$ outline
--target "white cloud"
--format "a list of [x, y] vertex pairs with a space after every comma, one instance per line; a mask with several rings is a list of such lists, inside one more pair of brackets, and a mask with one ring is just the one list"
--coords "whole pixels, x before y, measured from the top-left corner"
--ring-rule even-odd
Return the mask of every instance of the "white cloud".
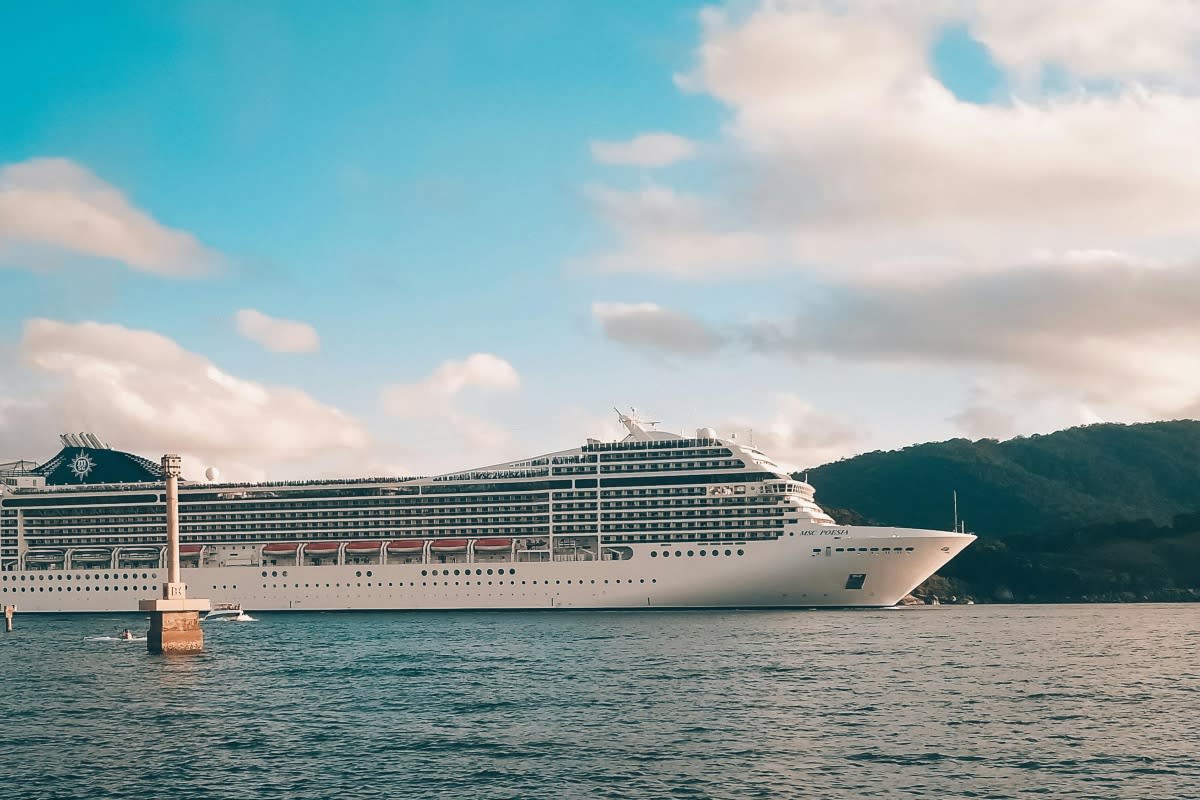
[[1129, 420], [1178, 416], [1200, 400], [1200, 269], [1198, 262], [1158, 265], [1106, 252], [1006, 267], [981, 276], [969, 274], [934, 285], [906, 287], [842, 287], [824, 305], [808, 308], [780, 324], [760, 323], [743, 330], [754, 348], [805, 358], [828, 356], [848, 361], [883, 363], [914, 363], [974, 370], [982, 376], [990, 395], [1010, 398], [1008, 404], [976, 398], [960, 421], [974, 434], [982, 432], [981, 419], [998, 428], [1001, 419], [990, 412], [981, 417], [979, 409], [1052, 407], [1053, 418]]
[[1018, 375], [994, 375], [978, 380], [972, 388], [966, 407], [949, 419], [970, 438], [987, 438], [1004, 439], [1036, 432], [1044, 433], [1075, 426], [1108, 421], [1137, 421], [1141, 418], [1135, 415], [1128, 419], [1112, 413], [1111, 409], [1097, 408], [1090, 404], [1088, 398], [1050, 390], [1043, 383]]
[[711, 352], [722, 346], [721, 336], [699, 320], [687, 314], [663, 308], [653, 303], [630, 304], [597, 302], [592, 304], [592, 316], [600, 325], [605, 335], [609, 338], [636, 349], [645, 349], [689, 355], [697, 355]]
[[[742, 278], [748, 268], [792, 269], [811, 302], [788, 320], [740, 328], [718, 321], [721, 338], [767, 352], [845, 364], [919, 365], [976, 391], [954, 422], [973, 432], [1103, 419], [1132, 420], [1178, 416], [1200, 410], [1200, 269], [1195, 260], [1200, 248], [1200, 147], [1200, 4], [1178, 1], [1061, 0], [1041, 3], [971, 0], [920, 3], [765, 0], [755, 5], [704, 11], [695, 67], [676, 78], [681, 89], [717, 99], [729, 112], [705, 190], [686, 193], [663, 181], [635, 191], [590, 187], [596, 215], [613, 232], [613, 246], [591, 262], [612, 270], [697, 279]], [[960, 100], [935, 74], [931, 48], [946, 27], [959, 25], [985, 45], [1001, 69], [1009, 96], [985, 105]], [[659, 350], [684, 328], [679, 319], [664, 328], [605, 331], [629, 345]]]
[[[696, 67], [676, 80], [683, 89], [719, 99], [729, 111], [721, 173], [708, 196], [682, 194], [663, 184], [638, 192], [591, 189], [598, 216], [616, 233], [613, 251], [594, 260], [611, 268], [696, 278], [727, 277], [766, 258], [840, 281], [925, 280], [1023, 258], [1035, 250], [1087, 248], [1146, 251], [1179, 256], [1194, 246], [1200, 197], [1200, 154], [1193, 141], [1200, 126], [1200, 97], [1186, 88], [1200, 84], [1200, 45], [1195, 3], [1153, 2], [1143, 20], [1141, 3], [836, 3], [811, 1], [763, 4], [746, 15], [706, 10]], [[929, 50], [941, 27], [958, 22], [987, 41], [1014, 72], [1056, 67], [1079, 79], [1105, 77], [1104, 88], [1050, 96], [1033, 89], [1004, 103], [983, 106], [958, 100], [934, 75]], [[1172, 75], [1145, 87], [1139, 77]]]
[[81, 165], [62, 158], [38, 158], [0, 168], [0, 259], [11, 265], [42, 261], [46, 248], [120, 262], [135, 270], [171, 277], [193, 276], [209, 272], [221, 263], [219, 256], [201, 245], [191, 234], [164, 226], [143, 211], [133, 207], [120, 191], [101, 180]]
[[590, 146], [593, 159], [599, 163], [615, 165], [628, 165], [646, 167], [665, 167], [697, 156], [698, 148], [695, 143], [688, 139], [677, 135], [663, 132], [654, 132], [639, 135], [628, 141], [593, 141]]
[[28, 367], [55, 380], [58, 387], [42, 401], [58, 426], [47, 430], [93, 431], [118, 448], [151, 455], [173, 450], [192, 456], [189, 472], [194, 475], [206, 465], [218, 465], [226, 477], [260, 479], [268, 474], [287, 473], [303, 478], [304, 462], [362, 452], [370, 445], [367, 434], [356, 420], [291, 386], [270, 386], [229, 375], [202, 355], [187, 351], [171, 339], [153, 332], [91, 322], [73, 324], [36, 318], [26, 322], [20, 351]]
[[272, 317], [255, 309], [243, 309], [236, 312], [235, 319], [237, 332], [245, 338], [258, 343], [267, 349], [275, 352], [296, 353], [316, 352], [320, 347], [320, 339], [316, 330], [309, 324], [303, 322]]
[[650, 185], [640, 190], [623, 191], [601, 186], [588, 186], [587, 195], [595, 211], [617, 234], [623, 246], [619, 251], [589, 259], [585, 262], [599, 269], [612, 272], [660, 272], [681, 277], [719, 277], [750, 268], [760, 268], [769, 258], [768, 242], [761, 236], [722, 226], [719, 221], [723, 211], [707, 200], [658, 185]]
[[747, 417], [737, 416], [726, 420], [717, 432], [723, 437], [734, 433], [739, 442], [751, 443], [772, 458], [786, 471], [795, 471], [823, 464], [855, 453], [864, 440], [864, 433], [848, 420], [820, 411], [798, 395], [783, 392], [770, 395], [773, 409], [769, 419], [756, 423]]
[[1197, 51], [1200, 46], [1200, 9], [1194, 0], [1084, 0], [1027, 3], [1008, 0], [982, 0], [975, 9], [973, 31], [997, 61], [1033, 79], [1049, 64], [1060, 66], [1071, 74], [1094, 79], [1118, 78], [1195, 87]]
[[489, 353], [475, 353], [460, 361], [450, 360], [444, 362], [425, 378], [415, 383], [387, 386], [382, 393], [382, 406], [388, 414], [418, 422], [430, 422], [440, 425], [456, 437], [475, 447], [485, 450], [497, 448], [509, 442], [510, 436], [506, 430], [479, 416], [460, 410], [456, 402], [463, 394], [475, 390], [487, 393], [516, 391], [520, 385], [520, 376], [508, 361]]

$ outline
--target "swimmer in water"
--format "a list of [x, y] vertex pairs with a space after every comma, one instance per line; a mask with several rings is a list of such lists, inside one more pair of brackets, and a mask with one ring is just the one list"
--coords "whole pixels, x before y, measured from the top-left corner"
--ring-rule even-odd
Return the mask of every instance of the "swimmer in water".
[[120, 636], [121, 639], [126, 640], [130, 640], [134, 637], [132, 633], [129, 629], [124, 629]]

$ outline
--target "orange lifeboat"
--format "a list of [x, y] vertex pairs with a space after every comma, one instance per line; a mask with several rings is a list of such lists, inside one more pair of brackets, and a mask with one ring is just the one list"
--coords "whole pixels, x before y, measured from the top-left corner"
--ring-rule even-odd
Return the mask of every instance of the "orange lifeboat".
[[506, 552], [510, 550], [512, 545], [512, 539], [506, 538], [489, 538], [477, 540], [475, 546], [475, 552]]
[[349, 555], [365, 555], [363, 554], [373, 555], [378, 553], [383, 543], [378, 541], [359, 541], [346, 544], [345, 552]]
[[271, 555], [288, 555], [295, 554], [299, 546], [297, 542], [286, 542], [282, 543], [273, 543], [265, 545], [263, 549], [264, 554]]
[[179, 549], [180, 555], [183, 556], [193, 556], [198, 555], [202, 552], [203, 546], [196, 544], [182, 544]]
[[305, 545], [304, 552], [306, 556], [318, 557], [335, 556], [340, 548], [340, 543], [336, 542], [313, 542]]
[[443, 553], [458, 552], [462, 552], [466, 550], [468, 544], [468, 540], [464, 538], [450, 538], [446, 539], [440, 539], [433, 541], [430, 548], [432, 552]]
[[409, 553], [422, 550], [424, 543], [422, 540], [396, 540], [388, 543], [387, 547], [388, 553]]

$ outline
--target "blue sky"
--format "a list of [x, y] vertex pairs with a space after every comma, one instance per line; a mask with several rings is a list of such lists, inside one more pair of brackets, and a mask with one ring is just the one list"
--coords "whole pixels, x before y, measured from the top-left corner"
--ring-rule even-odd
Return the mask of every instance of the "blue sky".
[[[1189, 408], [1191, 386], [1167, 385], [1145, 401], [1102, 396], [1115, 374], [1073, 392], [1057, 385], [1032, 344], [955, 353], [956, 330], [935, 327], [898, 344], [844, 315], [892, 296], [909, 332], [929, 288], [1055, 268], [1080, 253], [1104, 253], [1100, 269], [1125, 270], [1139, 258], [1161, 265], [1194, 255], [1186, 220], [1113, 228], [1109, 220], [1129, 217], [1118, 203], [1057, 222], [1037, 209], [1015, 210], [1004, 194], [1042, 189], [1063, 203], [1087, 186], [1138, 186], [1173, 203], [1196, 188], [1186, 180], [1158, 187], [1156, 170], [1121, 176], [1084, 162], [1063, 167], [1054, 148], [1088, 146], [1102, 121], [1074, 121], [1097, 103], [1118, 115], [1135, 84], [1191, 104], [1194, 90], [1159, 61], [1104, 64], [1052, 34], [1059, 17], [1022, 22], [996, 12], [899, 13], [874, 3], [835, 14], [819, 2], [715, 9], [692, 3], [355, 3], [26, 5], [0, 11], [6, 37], [0, 52], [0, 167], [34, 165], [9, 175], [9, 223], [0, 215], [0, 369], [0, 429], [20, 456], [48, 456], [57, 431], [87, 426], [130, 448], [175, 449], [248, 475], [373, 468], [425, 472], [570, 446], [589, 433], [611, 433], [610, 406], [635, 404], [674, 427], [754, 428], [797, 464], [949, 435], [1009, 435], [1099, 419], [1156, 418]], [[100, 183], [127, 203], [112, 225], [135, 213], [199, 243], [205, 275], [185, 277], [90, 249], [47, 193], [34, 213], [21, 192], [44, 180]], [[312, 431], [313, 447], [273, 447], [230, 431], [172, 436], [174, 415], [237, 415], [261, 431], [272, 412], [213, 390], [200, 368], [179, 377], [178, 391], [131, 384], [172, 367], [136, 357], [123, 382], [97, 377], [138, 346], [131, 332], [152, 332], [246, 384], [306, 395], [316, 411], [291, 410], [278, 435]], [[235, 315], [245, 309], [312, 327], [320, 346], [284, 353], [239, 334]], [[668, 135], [691, 149], [679, 157], [635, 151], [643, 135]], [[72, 342], [95, 344], [84, 322], [115, 326], [112, 348], [80, 355]], [[1027, 166], [1023, 182], [993, 175], [988, 154]], [[51, 177], [45, 159], [63, 160], [92, 179]], [[48, 319], [65, 327], [31, 337], [29, 320]], [[596, 142], [626, 147], [611, 159], [596, 156]], [[1145, 146], [1137, 137], [1111, 145], [1117, 155]], [[1016, 99], [1041, 113], [1018, 123]], [[1079, 343], [1111, 331], [1068, 331]], [[471, 355], [492, 355], [513, 370], [506, 372]], [[124, 247], [146, 231], [131, 222]], [[1031, 45], [1022, 23], [1044, 32]], [[1135, 132], [1153, 125], [1124, 115]], [[47, 426], [33, 437], [23, 419]], [[929, 200], [962, 193], [957, 205]]]

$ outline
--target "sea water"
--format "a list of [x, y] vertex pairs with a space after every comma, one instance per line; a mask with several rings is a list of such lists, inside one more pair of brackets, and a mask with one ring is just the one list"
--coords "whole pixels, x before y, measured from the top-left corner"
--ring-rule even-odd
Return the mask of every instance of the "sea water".
[[256, 623], [209, 623], [203, 656], [150, 657], [143, 643], [96, 639], [146, 627], [141, 615], [17, 615], [15, 632], [0, 635], [0, 798], [776, 798], [1200, 798], [1200, 607], [1192, 605], [952, 606], [864, 611], [784, 611], [256, 614]]

